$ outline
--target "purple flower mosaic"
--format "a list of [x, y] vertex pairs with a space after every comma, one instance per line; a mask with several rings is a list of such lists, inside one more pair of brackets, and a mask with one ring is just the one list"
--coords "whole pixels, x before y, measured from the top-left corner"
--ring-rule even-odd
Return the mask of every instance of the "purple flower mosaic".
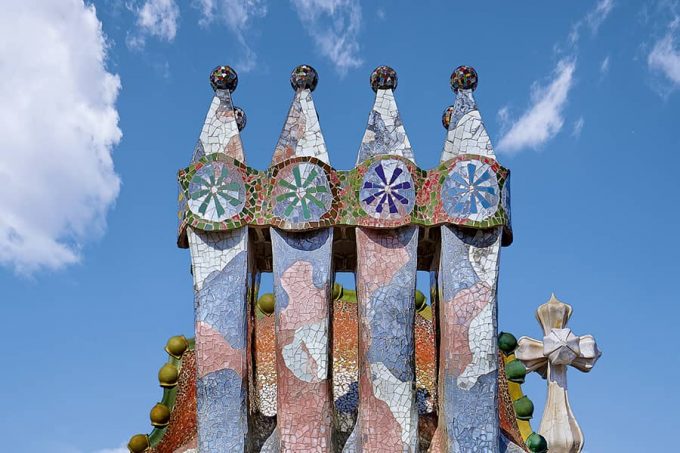
[[474, 221], [481, 221], [493, 215], [498, 210], [499, 196], [499, 187], [496, 174], [488, 164], [478, 161], [467, 160], [458, 162], [451, 170], [442, 187], [442, 200], [445, 211], [452, 217], [468, 219]]
[[245, 204], [245, 188], [242, 176], [230, 162], [214, 161], [208, 163], [196, 171], [189, 185], [188, 207], [194, 213], [209, 221], [218, 222], [228, 219], [240, 213]]
[[395, 159], [386, 159], [373, 163], [368, 169], [364, 177], [359, 195], [362, 207], [366, 213], [372, 217], [380, 219], [396, 219], [409, 215], [414, 208], [415, 192], [413, 180], [407, 167], [403, 162]]
[[333, 198], [325, 171], [317, 165], [309, 162], [301, 162], [281, 169], [271, 195], [274, 203], [273, 214], [292, 223], [311, 222], [317, 222], [330, 209]]

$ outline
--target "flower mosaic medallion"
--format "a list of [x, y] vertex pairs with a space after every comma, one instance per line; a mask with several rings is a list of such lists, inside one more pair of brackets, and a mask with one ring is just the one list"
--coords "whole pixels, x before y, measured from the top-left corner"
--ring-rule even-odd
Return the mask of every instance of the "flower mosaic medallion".
[[243, 179], [239, 171], [230, 163], [215, 161], [206, 164], [196, 171], [189, 184], [189, 193], [188, 206], [193, 213], [208, 221], [219, 222], [228, 219], [240, 213], [245, 203], [245, 188]]
[[359, 195], [362, 209], [373, 218], [394, 220], [409, 215], [414, 208], [415, 192], [414, 184], [410, 173], [404, 162], [394, 159], [385, 159], [374, 163], [368, 168], [363, 180]]
[[278, 217], [286, 220], [292, 223], [315, 222], [319, 221], [321, 217], [329, 211], [333, 198], [326, 173], [322, 168], [315, 164], [307, 162], [303, 162], [282, 168], [279, 172], [272, 196], [274, 203], [273, 213]]
[[443, 184], [441, 196], [444, 209], [449, 216], [456, 218], [461, 218], [473, 221], [481, 221], [491, 216], [497, 211], [499, 200], [499, 188], [496, 174], [488, 164], [477, 161], [460, 161], [450, 171]]

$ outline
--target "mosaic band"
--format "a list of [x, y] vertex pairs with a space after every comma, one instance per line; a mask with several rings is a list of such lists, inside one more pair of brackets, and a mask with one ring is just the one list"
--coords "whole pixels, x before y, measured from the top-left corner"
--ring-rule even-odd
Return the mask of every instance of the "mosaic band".
[[352, 170], [338, 171], [313, 156], [293, 157], [273, 166], [268, 171], [259, 171], [223, 154], [217, 153], [203, 157], [178, 174], [183, 197], [187, 202], [180, 210], [179, 246], [185, 246], [186, 226], [205, 231], [225, 231], [245, 226], [274, 226], [284, 230], [301, 231], [332, 226], [363, 226], [375, 228], [392, 228], [413, 224], [431, 226], [448, 223], [473, 228], [488, 228], [505, 225], [504, 245], [508, 245], [511, 238], [506, 200], [509, 171], [489, 157], [467, 154], [457, 156], [428, 171], [422, 170], [405, 157], [383, 155], [369, 158]]

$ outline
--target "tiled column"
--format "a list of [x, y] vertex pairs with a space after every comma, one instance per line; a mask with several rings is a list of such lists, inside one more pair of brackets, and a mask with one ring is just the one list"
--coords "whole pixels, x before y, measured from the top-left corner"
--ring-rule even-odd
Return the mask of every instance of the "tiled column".
[[[196, 376], [198, 449], [201, 453], [245, 452], [248, 427], [247, 420], [247, 374], [248, 304], [247, 297], [248, 275], [248, 227], [228, 231], [211, 232], [187, 227], [186, 233], [191, 255], [195, 295]], [[180, 213], [182, 219], [186, 210], [211, 222], [222, 222], [239, 214], [245, 205], [245, 192], [243, 178], [229, 159], [245, 161], [239, 132], [245, 125], [245, 116], [232, 106], [231, 92], [237, 87], [238, 76], [229, 66], [219, 66], [211, 73], [210, 80], [215, 93], [192, 158], [193, 163], [207, 155], [220, 154], [227, 158], [223, 161], [204, 163], [192, 178], [188, 197], [180, 199]]]
[[[299, 233], [270, 228], [272, 240], [275, 296], [277, 366], [277, 428], [263, 448], [263, 452], [320, 453], [332, 451], [332, 399], [330, 345], [330, 314], [332, 275], [332, 254], [333, 232], [330, 227]], [[330, 210], [332, 199], [328, 179], [323, 169], [314, 162], [285, 163], [295, 157], [311, 157], [327, 164], [328, 157], [312, 96], [318, 80], [317, 72], [309, 66], [303, 65], [294, 69], [291, 80], [295, 95], [272, 159], [272, 165], [284, 165], [277, 174], [273, 195], [274, 214], [293, 229], [300, 225], [311, 226]]]
[[[484, 229], [468, 229], [445, 224], [441, 229], [438, 318], [439, 334], [438, 389], [439, 423], [430, 452], [481, 452], [496, 453], [500, 451], [500, 433], [497, 404], [497, 302], [498, 262], [503, 227]], [[448, 162], [454, 159], [442, 189], [443, 210], [451, 217], [465, 220], [482, 221], [497, 212], [501, 197], [498, 182], [489, 165], [476, 158], [470, 159], [465, 155], [479, 156], [491, 164], [495, 159], [493, 149], [472, 94], [477, 84], [477, 75], [473, 68], [461, 66], [451, 76], [452, 87], [457, 94], [455, 104], [445, 112], [444, 125], [448, 130], [441, 161]]]
[[398, 228], [389, 228], [390, 223], [405, 218], [412, 211], [415, 200], [414, 183], [408, 167], [403, 160], [387, 157], [394, 156], [413, 161], [413, 153], [397, 107], [393, 92], [397, 85], [397, 74], [392, 68], [383, 66], [374, 70], [371, 76], [371, 85], [376, 94], [375, 100], [358, 154], [357, 163], [373, 158], [380, 157], [368, 168], [358, 194], [363, 209], [374, 228], [360, 227], [356, 229], [357, 255], [356, 277], [359, 319], [359, 405], [356, 425], [344, 452], [416, 452], [418, 447], [418, 415], [415, 390], [415, 351], [414, 328], [417, 261], [418, 227], [409, 225]]
[[329, 306], [331, 283], [331, 253], [333, 237], [331, 229], [308, 233], [286, 233], [271, 229], [274, 264], [274, 282], [276, 301], [277, 407], [277, 426], [281, 452], [331, 452], [332, 400], [329, 354]]
[[399, 229], [382, 231], [363, 228], [357, 228], [357, 292], [359, 307], [359, 403], [357, 440], [362, 452], [417, 452], [418, 438], [417, 434], [418, 416], [415, 397], [415, 348], [414, 339], [415, 291], [418, 227], [408, 226]]
[[440, 303], [439, 308], [440, 345], [439, 360], [439, 429], [443, 430], [445, 445], [434, 451], [467, 452], [481, 451], [488, 452], [498, 451], [499, 431], [497, 408], [497, 383], [496, 334], [497, 330], [496, 291], [500, 242], [500, 228], [470, 232], [453, 226], [442, 226], [441, 231], [442, 237], [439, 276]]
[[247, 288], [247, 226], [232, 232], [216, 233], [188, 230], [196, 292], [195, 299], [195, 320], [197, 375], [197, 406], [199, 453], [220, 452], [244, 452], [247, 431], [246, 406], [247, 385], [246, 370], [247, 312], [246, 298]]

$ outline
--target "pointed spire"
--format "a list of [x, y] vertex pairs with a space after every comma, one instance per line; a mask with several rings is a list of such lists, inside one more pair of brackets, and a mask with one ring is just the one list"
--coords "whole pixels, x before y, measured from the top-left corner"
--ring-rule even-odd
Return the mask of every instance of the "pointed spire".
[[239, 113], [235, 111], [230, 94], [236, 89], [238, 82], [237, 73], [229, 66], [217, 66], [210, 75], [210, 82], [215, 94], [206, 117], [192, 160], [193, 163], [205, 155], [217, 153], [222, 153], [244, 162], [245, 158], [239, 132], [245, 125], [245, 114], [239, 109], [243, 119], [243, 126], [239, 128]]
[[367, 127], [359, 151], [357, 160], [358, 164], [370, 157], [378, 155], [398, 155], [414, 161], [412, 148], [401, 119], [394, 96], [394, 91], [397, 86], [398, 78], [395, 70], [387, 66], [380, 66], [372, 72], [370, 79], [372, 88], [376, 94], [375, 102], [369, 117]]
[[273, 165], [295, 156], [311, 156], [319, 159], [325, 163], [329, 162], [325, 141], [321, 131], [317, 113], [311, 94], [318, 82], [318, 75], [315, 69], [308, 65], [300, 65], [293, 70], [290, 80], [295, 93], [294, 98], [272, 158]]
[[492, 145], [473, 96], [473, 91], [477, 88], [478, 77], [474, 68], [466, 66], [460, 66], [451, 74], [451, 86], [456, 95], [455, 103], [446, 109], [442, 118], [443, 125], [448, 131], [441, 158], [442, 162], [462, 154], [475, 154], [495, 158]]

